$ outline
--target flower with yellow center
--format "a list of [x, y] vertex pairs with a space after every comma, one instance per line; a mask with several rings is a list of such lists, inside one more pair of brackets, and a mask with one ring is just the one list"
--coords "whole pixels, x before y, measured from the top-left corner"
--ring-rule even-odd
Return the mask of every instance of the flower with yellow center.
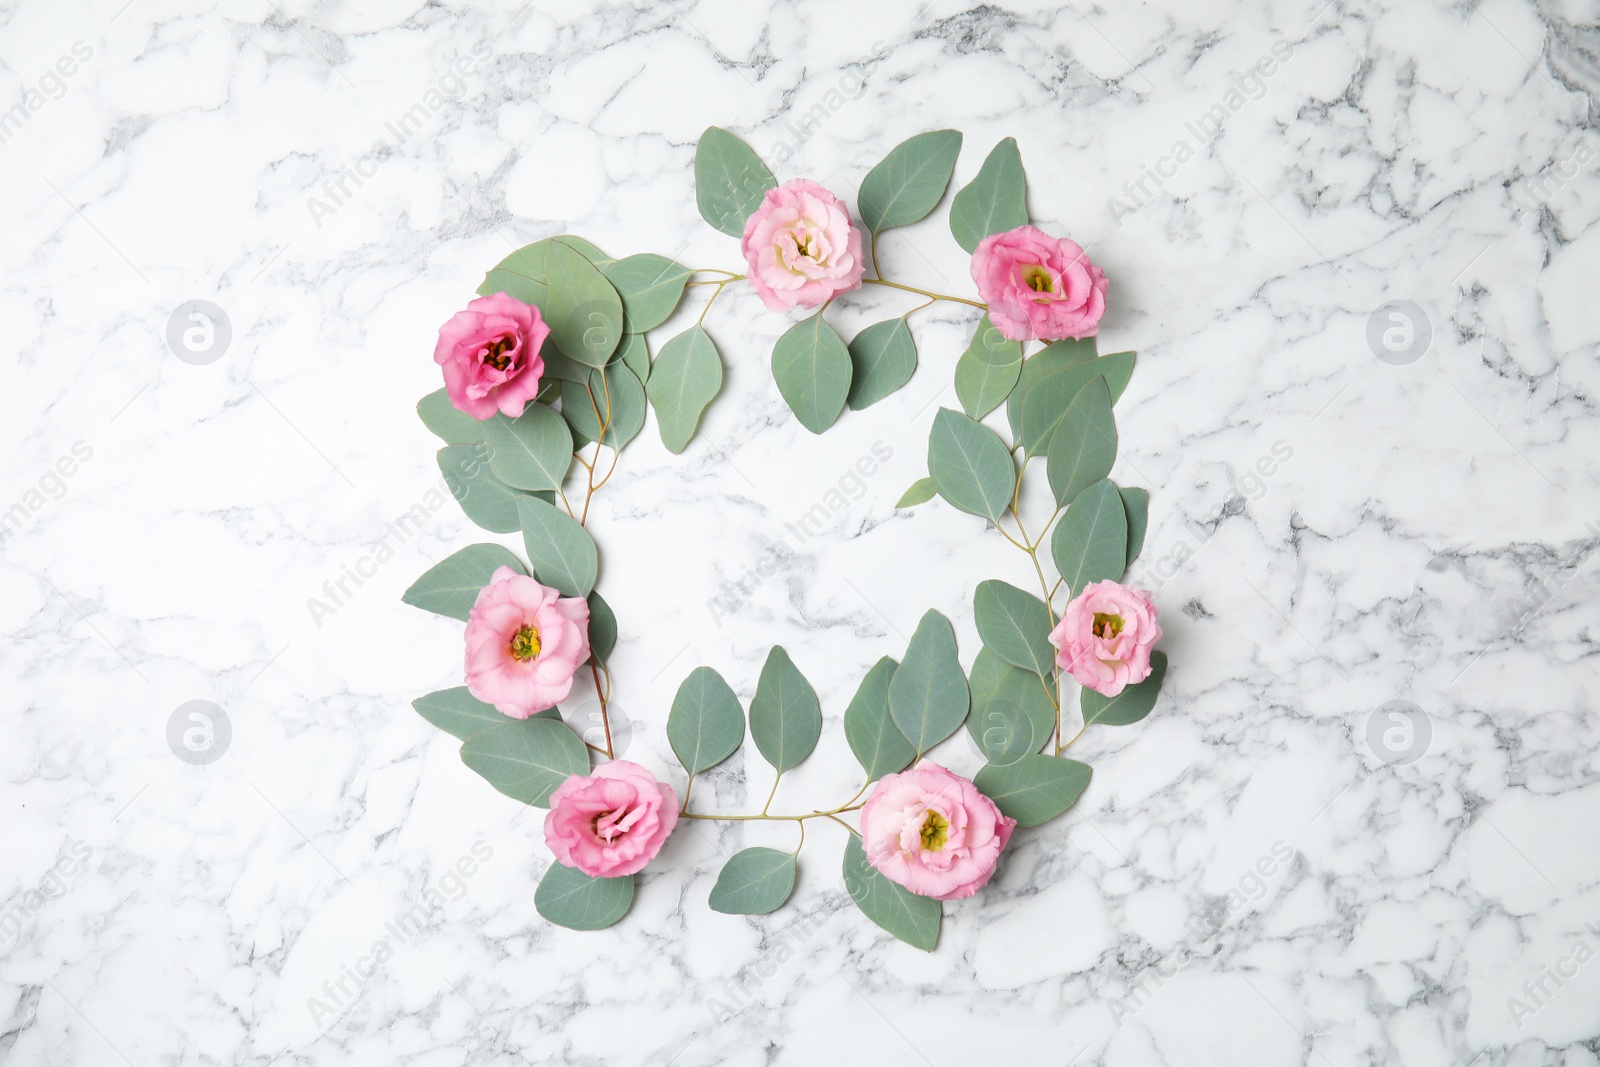
[[530, 624], [522, 626], [513, 636], [510, 643], [510, 648], [513, 658], [519, 661], [526, 661], [537, 657], [541, 649], [541, 644], [538, 629]]
[[938, 812], [930, 810], [926, 814], [920, 833], [922, 848], [927, 851], [941, 851], [949, 840], [950, 822]]
[[1093, 617], [1092, 631], [1095, 636], [1103, 639], [1117, 637], [1121, 632], [1124, 625], [1124, 620], [1122, 616], [1102, 613], [1095, 613]]

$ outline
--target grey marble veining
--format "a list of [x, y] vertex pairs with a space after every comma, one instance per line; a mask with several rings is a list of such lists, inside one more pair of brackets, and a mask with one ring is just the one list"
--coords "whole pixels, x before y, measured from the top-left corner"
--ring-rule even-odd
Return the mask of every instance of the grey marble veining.
[[[0, 397], [4, 742], [0, 747], [0, 1061], [9, 1064], [675, 1064], [1590, 1065], [1600, 1063], [1600, 727], [1595, 671], [1600, 239], [1600, 7], [1583, 0], [962, 5], [943, 1], [472, 4], [23, 0], [0, 9], [0, 330], [9, 367]], [[492, 791], [408, 702], [460, 678], [460, 626], [401, 606], [398, 595], [430, 562], [483, 537], [445, 496], [414, 402], [437, 385], [433, 333], [511, 247], [572, 230], [617, 256], [652, 249], [698, 267], [739, 267], [736, 247], [693, 210], [692, 146], [710, 123], [744, 135], [784, 178], [810, 176], [845, 196], [894, 143], [928, 127], [963, 129], [962, 182], [1001, 136], [1019, 138], [1036, 221], [1085, 245], [1111, 279], [1101, 350], [1140, 352], [1120, 413], [1119, 481], [1151, 489], [1151, 531], [1134, 577], [1157, 593], [1172, 666], [1158, 711], [1137, 727], [1092, 729], [1076, 747], [1097, 776], [1072, 814], [1017, 836], [990, 890], [948, 908], [938, 951], [918, 953], [867, 924], [840, 891], [838, 827], [812, 829], [791, 906], [758, 920], [712, 914], [704, 902], [722, 860], [747, 842], [789, 847], [792, 828], [686, 824], [643, 878], [630, 916], [598, 935], [551, 928], [531, 906], [546, 852], [537, 816]], [[629, 758], [673, 776], [664, 714], [683, 675], [711, 663], [748, 698], [768, 645], [782, 642], [818, 687], [827, 719], [818, 755], [782, 783], [780, 804], [820, 806], [857, 788], [838, 717], [863, 672], [936, 607], [955, 620], [967, 663], [977, 648], [970, 591], [984, 577], [1031, 583], [1028, 561], [976, 520], [937, 503], [897, 513], [973, 320], [945, 304], [914, 317], [921, 369], [901, 393], [813, 438], [787, 413], [766, 366], [785, 321], [731, 288], [707, 317], [728, 376], [694, 446], [672, 458], [648, 427], [595, 503], [605, 594], [623, 623], [614, 664]], [[879, 243], [889, 277], [968, 294], [967, 263], [939, 214]], [[173, 311], [197, 299], [224, 310], [232, 338], [214, 362], [180, 361], [166, 341]], [[168, 730], [187, 701], [220, 706], [232, 731], [222, 758], [200, 767], [175, 758]], [[771, 770], [740, 754], [694, 790], [703, 811], [758, 807]], [[845, 332], [911, 305], [872, 292], [830, 310]], [[969, 775], [980, 759], [959, 735], [938, 756]], [[890, 456], [866, 479], [851, 472], [876, 446]]]

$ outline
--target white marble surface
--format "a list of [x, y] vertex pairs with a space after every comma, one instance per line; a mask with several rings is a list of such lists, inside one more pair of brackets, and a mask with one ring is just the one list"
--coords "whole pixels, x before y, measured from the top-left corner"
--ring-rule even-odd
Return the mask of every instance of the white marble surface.
[[[612, 1064], [1596, 1065], [1600, 1036], [1600, 717], [1594, 711], [1600, 427], [1593, 401], [1600, 341], [1599, 8], [1581, 0], [1382, 5], [1344, 0], [982, 6], [938, 0], [420, 3], [416, 0], [18, 0], [0, 7], [1, 106], [25, 102], [0, 145], [3, 494], [12, 533], [0, 550], [4, 743], [0, 745], [0, 1061], [10, 1064]], [[459, 678], [459, 626], [401, 606], [398, 595], [430, 562], [480, 537], [450, 501], [429, 512], [436, 446], [410, 409], [436, 383], [432, 335], [508, 248], [569, 229], [617, 255], [654, 249], [698, 266], [736, 266], [736, 248], [693, 211], [692, 143], [713, 122], [845, 195], [893, 143], [927, 127], [964, 129], [963, 181], [1000, 136], [1020, 138], [1037, 220], [1089, 246], [1112, 280], [1101, 349], [1141, 352], [1121, 414], [1120, 480], [1152, 489], [1152, 536], [1136, 573], [1158, 590], [1173, 665], [1158, 713], [1128, 730], [1093, 730], [1078, 746], [1098, 777], [1070, 817], [1018, 836], [991, 891], [949, 908], [937, 953], [895, 944], [839, 899], [840, 829], [814, 827], [792, 906], [762, 920], [715, 915], [703, 903], [721, 859], [746, 841], [787, 845], [790, 828], [684, 828], [646, 877], [623, 925], [586, 936], [549, 927], [533, 913], [532, 886], [549, 857], [532, 818], [469, 772], [408, 701]], [[596, 503], [606, 593], [624, 622], [615, 668], [633, 759], [669, 774], [664, 712], [682, 675], [709, 662], [748, 697], [767, 646], [781, 641], [816, 683], [829, 716], [818, 757], [784, 782], [779, 803], [816, 806], [856, 787], [838, 716], [865, 667], [900, 648], [924, 609], [947, 611], [972, 657], [971, 588], [986, 576], [1028, 582], [1027, 561], [976, 521], [939, 504], [896, 514], [972, 320], [952, 310], [918, 316], [921, 371], [902, 393], [814, 438], [786, 412], [765, 367], [783, 320], [732, 289], [709, 317], [729, 379], [695, 446], [674, 459], [647, 430]], [[965, 261], [939, 217], [882, 242], [891, 277], [966, 293]], [[225, 309], [234, 338], [213, 364], [179, 362], [163, 340], [173, 309], [199, 298]], [[221, 760], [189, 767], [168, 750], [168, 717], [191, 699], [225, 708], [234, 736]], [[1428, 751], [1409, 765], [1386, 764], [1368, 745], [1369, 714], [1390, 699], [1413, 701], [1432, 724]], [[1373, 357], [1368, 317], [1388, 300], [1413, 301], [1432, 323], [1431, 350], [1403, 367]], [[697, 800], [733, 811], [760, 803], [771, 772], [738, 755]], [[782, 544], [788, 562], [717, 626], [708, 600]], [[372, 572], [331, 617], [313, 621], [306, 601], [355, 567]], [[785, 527], [842, 484], [841, 508], [814, 538]], [[388, 523], [421, 502], [428, 520], [371, 568]], [[880, 440], [893, 457], [859, 488], [848, 470]], [[309, 209], [346, 170], [363, 175], [331, 213]], [[903, 300], [851, 297], [845, 327]], [[361, 983], [344, 976], [382, 940], [387, 958]], [[421, 127], [402, 141], [388, 127], [422, 101]], [[1274, 47], [1289, 58], [1228, 97]], [[943, 755], [970, 774], [979, 760], [959, 739]], [[1218, 136], [1195, 132], [1219, 104]]]

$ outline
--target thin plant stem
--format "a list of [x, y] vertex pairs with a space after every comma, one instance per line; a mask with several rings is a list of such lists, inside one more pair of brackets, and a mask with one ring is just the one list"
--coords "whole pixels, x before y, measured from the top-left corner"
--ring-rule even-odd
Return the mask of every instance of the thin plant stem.
[[692, 813], [685, 810], [680, 811], [680, 817], [710, 821], [801, 821], [816, 818], [830, 818], [845, 812], [859, 810], [863, 804], [850, 804], [833, 809], [802, 814], [773, 814], [763, 813], [739, 815]]
[[987, 310], [987, 305], [982, 302], [948, 294], [943, 294], [920, 288], [886, 280], [880, 277], [871, 279], [862, 278], [863, 284], [879, 285], [917, 294], [934, 299], [955, 302], [982, 309]]
[[765, 816], [775, 795], [776, 790], [781, 780], [782, 772], [780, 771], [775, 777], [772, 787], [760, 813]]

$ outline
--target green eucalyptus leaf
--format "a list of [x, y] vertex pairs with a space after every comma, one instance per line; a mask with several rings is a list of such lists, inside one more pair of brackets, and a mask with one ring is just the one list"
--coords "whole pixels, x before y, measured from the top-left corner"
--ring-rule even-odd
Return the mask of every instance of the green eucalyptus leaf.
[[704, 329], [698, 325], [666, 342], [654, 361], [647, 384], [648, 399], [656, 412], [662, 441], [668, 451], [677, 454], [684, 450], [693, 436], [703, 412], [720, 390], [723, 380], [722, 361], [714, 343]]
[[1021, 360], [1006, 366], [996, 366], [974, 356], [970, 348], [957, 362], [954, 374], [954, 383], [957, 395], [964, 411], [973, 419], [980, 419], [1004, 402], [1018, 381], [1022, 366]]
[[970, 696], [967, 680], [959, 662], [954, 630], [946, 617], [930, 609], [921, 619], [910, 641], [904, 658], [890, 681], [888, 699], [892, 721], [919, 756], [953, 734], [964, 722], [970, 707]]
[[870, 865], [857, 835], [850, 835], [846, 842], [842, 866], [845, 885], [851, 897], [869, 920], [898, 939], [929, 952], [936, 946], [942, 917], [942, 907], [939, 901], [914, 894], [885, 877]]
[[899, 389], [909, 381], [917, 366], [917, 353], [915, 343], [906, 320], [902, 317], [874, 324], [864, 329], [849, 343], [848, 352], [853, 367], [847, 400], [852, 410], [863, 410]]
[[648, 382], [651, 368], [650, 353], [646, 335], [642, 333], [630, 334], [625, 335], [619, 346], [619, 360], [631, 370], [639, 381], [643, 384]]
[[1110, 725], [1128, 725], [1139, 721], [1146, 717], [1155, 705], [1167, 666], [1167, 658], [1164, 652], [1156, 650], [1151, 653], [1151, 673], [1143, 681], [1126, 687], [1116, 697], [1106, 697], [1086, 687], [1081, 690], [1080, 706], [1085, 726], [1095, 723]]
[[563, 234], [549, 239], [554, 242], [562, 244], [579, 253], [593, 265], [603, 270], [615, 261], [590, 242], [580, 236]]
[[529, 403], [518, 418], [512, 419], [500, 413], [485, 422], [485, 442], [489, 449], [490, 469], [499, 480], [511, 487], [532, 491], [557, 490], [561, 488], [572, 460], [573, 446], [572, 436], [563, 418], [545, 404]]
[[1047, 471], [1052, 490], [1060, 507], [1069, 506], [1084, 489], [1108, 476], [1117, 458], [1118, 437], [1107, 386], [1103, 378], [1095, 377], [1085, 384], [1070, 404], [1047, 449]]
[[614, 924], [624, 916], [630, 907], [634, 896], [635, 880], [633, 875], [611, 878], [595, 878], [559, 863], [551, 863], [536, 889], [534, 901], [537, 911], [553, 924], [578, 931], [589, 931], [603, 929]]
[[518, 529], [517, 500], [527, 494], [505, 485], [490, 471], [487, 447], [481, 444], [457, 444], [441, 449], [437, 455], [438, 465], [446, 485], [469, 519], [482, 528], [498, 533], [510, 533]]
[[622, 300], [628, 333], [641, 333], [658, 327], [669, 318], [678, 305], [693, 272], [675, 261], [653, 253], [641, 253], [614, 262], [602, 269]]
[[1096, 376], [1106, 380], [1113, 405], [1125, 387], [1134, 366], [1134, 353], [1120, 353], [1093, 359], [1068, 362], [1066, 353], [1052, 356], [1057, 346], [1053, 345], [1025, 362], [1018, 384], [1008, 399], [1007, 412], [1014, 439], [1024, 444], [1026, 456], [1031, 457], [1045, 453], [1071, 402], [1087, 382]]
[[589, 633], [592, 660], [598, 664], [604, 664], [614, 650], [618, 637], [618, 624], [613, 610], [597, 591], [591, 591], [587, 598], [590, 610]]
[[680, 686], [674, 699], [667, 722], [667, 736], [674, 753], [690, 775], [696, 775], [722, 762], [738, 749], [744, 738], [744, 712], [736, 695], [719, 673], [710, 667], [703, 666], [693, 670]]
[[1030, 754], [987, 763], [972, 780], [979, 790], [992, 800], [1005, 816], [1015, 819], [1021, 827], [1038, 825], [1063, 813], [1075, 803], [1090, 781], [1091, 769], [1088, 765], [1065, 758], [1040, 754]]
[[725, 130], [712, 126], [705, 130], [697, 145], [694, 164], [697, 204], [704, 219], [716, 229], [737, 238], [742, 237], [746, 221], [760, 206], [765, 193], [778, 185], [769, 169], [744, 141]]
[[1046, 678], [1053, 674], [1055, 653], [1048, 640], [1052, 627], [1049, 610], [1040, 598], [1000, 580], [985, 580], [978, 585], [974, 597], [977, 630], [984, 644], [1007, 662]]
[[510, 719], [496, 708], [473, 697], [467, 688], [462, 686], [426, 694], [413, 701], [413, 708], [427, 721], [441, 730], [463, 741], [490, 728], [506, 724]]
[[614, 353], [623, 333], [623, 305], [615, 289], [600, 270], [579, 252], [566, 244], [555, 242], [548, 249], [545, 262], [550, 294], [540, 309], [551, 331], [550, 339], [560, 351], [574, 361], [592, 367], [604, 367]]
[[531, 717], [526, 719], [510, 719], [502, 724], [474, 734], [464, 742], [461, 751], [462, 761], [502, 793], [525, 803], [546, 807], [551, 793], [571, 776], [587, 774], [590, 768], [586, 747], [578, 735], [558, 719]]
[[1090, 583], [1103, 580], [1120, 580], [1125, 571], [1128, 536], [1126, 517], [1120, 496], [1111, 482], [1103, 480], [1085, 489], [1058, 523], [1051, 537], [1051, 552], [1058, 571], [1070, 589], [1070, 596], [1075, 597]]
[[1055, 710], [1045, 686], [1052, 684], [1031, 671], [1007, 663], [986, 646], [979, 651], [970, 673], [972, 708], [966, 726], [973, 740], [987, 759], [996, 760], [1039, 751], [1055, 729]]
[[941, 407], [929, 437], [928, 464], [931, 479], [940, 496], [960, 510], [986, 518], [997, 524], [1010, 507], [1016, 486], [1016, 470], [1009, 450], [991, 429], [960, 413]]
[[469, 546], [458, 551], [436, 564], [415, 581], [402, 596], [403, 602], [450, 618], [466, 621], [479, 593], [500, 566], [510, 567], [519, 574], [525, 572], [521, 562], [511, 553], [500, 545], [484, 543]]
[[1026, 180], [1017, 143], [1014, 138], [1005, 138], [991, 151], [974, 180], [958, 192], [953, 200], [950, 215], [951, 232], [962, 248], [971, 254], [983, 238], [994, 233], [1007, 231], [1029, 223], [1026, 199]]
[[600, 441], [601, 427], [605, 426], [603, 445], [618, 451], [642, 431], [646, 417], [646, 389], [630, 368], [621, 360], [615, 360], [605, 368], [591, 370], [584, 388], [565, 388], [562, 413], [575, 433], [588, 441]]
[[910, 508], [932, 499], [936, 492], [932, 479], [928, 477], [918, 479], [908, 488], [896, 504], [896, 508]]
[[503, 292], [527, 304], [543, 308], [549, 299], [549, 284], [546, 266], [548, 251], [553, 243], [551, 239], [544, 239], [516, 250], [491, 269], [477, 291], [479, 295]]
[[949, 184], [962, 141], [962, 134], [954, 130], [936, 130], [917, 135], [897, 145], [862, 181], [858, 197], [860, 215], [868, 230], [875, 233], [889, 228], [908, 225], [924, 218], [937, 207]]
[[1148, 525], [1148, 516], [1149, 494], [1146, 489], [1117, 487], [1123, 502], [1128, 526], [1128, 541], [1126, 565], [1131, 566], [1142, 550]]
[[916, 750], [895, 725], [889, 710], [889, 691], [891, 680], [898, 665], [891, 657], [882, 657], [867, 673], [845, 712], [844, 729], [851, 750], [864, 769], [869, 783], [887, 774], [903, 770], [916, 758]]
[[423, 397], [417, 404], [417, 411], [421, 420], [429, 430], [449, 444], [481, 443], [484, 439], [484, 423], [461, 411], [452, 404], [445, 389], [441, 388]]
[[594, 587], [598, 569], [597, 550], [593, 539], [581, 524], [564, 510], [537, 498], [525, 496], [518, 503], [519, 522], [523, 533], [525, 548], [536, 579], [569, 597], [587, 597]]
[[852, 384], [852, 361], [846, 345], [833, 328], [826, 323], [820, 311], [789, 328], [778, 340], [773, 350], [771, 364], [773, 376], [780, 392], [803, 426], [816, 435], [832, 425], [844, 408]]
[[819, 739], [822, 725], [819, 701], [814, 689], [781, 646], [773, 646], [759, 676], [757, 688], [749, 709], [750, 733], [760, 753], [780, 774], [796, 766], [810, 755]]
[[768, 914], [782, 905], [792, 893], [796, 876], [796, 857], [792, 854], [764, 847], [751, 847], [736, 853], [723, 867], [709, 897], [709, 905], [713, 911], [728, 914]]

